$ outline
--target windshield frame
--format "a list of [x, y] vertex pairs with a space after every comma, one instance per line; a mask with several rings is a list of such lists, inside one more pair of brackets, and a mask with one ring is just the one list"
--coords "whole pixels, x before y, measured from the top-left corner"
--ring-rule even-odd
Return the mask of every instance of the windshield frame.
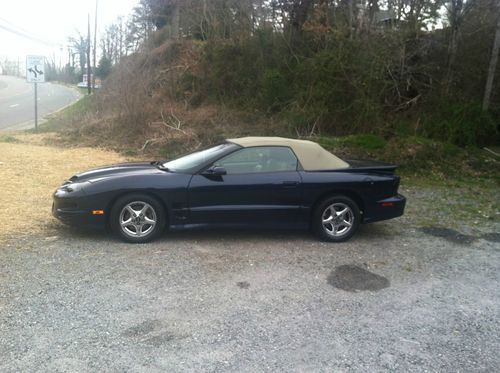
[[[225, 142], [213, 145], [212, 145], [183, 155], [174, 159], [164, 162], [160, 167], [169, 171], [169, 172], [187, 174], [195, 174], [209, 166], [219, 159], [242, 148], [241, 146], [230, 142]], [[193, 155], [220, 146], [225, 146], [215, 153], [201, 162], [192, 167], [180, 169], [173, 168], [167, 164]]]

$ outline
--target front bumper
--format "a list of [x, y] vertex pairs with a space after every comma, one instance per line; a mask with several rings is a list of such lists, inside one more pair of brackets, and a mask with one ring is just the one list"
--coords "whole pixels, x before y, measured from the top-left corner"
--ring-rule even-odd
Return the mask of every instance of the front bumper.
[[403, 195], [399, 194], [398, 195], [378, 201], [370, 206], [369, 210], [365, 211], [365, 215], [363, 219], [363, 223], [369, 223], [379, 221], [386, 220], [398, 217], [403, 215], [406, 203], [406, 199]]
[[59, 197], [56, 192], [53, 197], [52, 211], [52, 215], [64, 224], [78, 227], [82, 227], [96, 229], [104, 229], [106, 226], [106, 220], [105, 215], [92, 215], [92, 208], [89, 208], [86, 198], [75, 198]]

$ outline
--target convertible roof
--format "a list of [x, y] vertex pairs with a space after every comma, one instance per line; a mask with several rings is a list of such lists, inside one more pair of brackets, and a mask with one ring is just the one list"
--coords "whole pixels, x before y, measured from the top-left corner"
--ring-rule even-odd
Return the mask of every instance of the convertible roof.
[[304, 170], [309, 171], [327, 170], [348, 168], [349, 164], [327, 151], [318, 144], [311, 141], [291, 139], [279, 137], [242, 137], [244, 138], [228, 139], [227, 141], [234, 143], [243, 147], [272, 146], [283, 146], [290, 147], [294, 152], [298, 158]]

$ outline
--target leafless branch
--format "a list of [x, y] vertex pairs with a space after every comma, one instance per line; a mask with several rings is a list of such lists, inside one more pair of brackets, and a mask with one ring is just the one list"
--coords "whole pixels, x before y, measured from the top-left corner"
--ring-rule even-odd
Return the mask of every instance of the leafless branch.
[[179, 118], [176, 117], [171, 108], [170, 110], [170, 114], [168, 118], [165, 118], [164, 113], [163, 115], [163, 110], [160, 111], [161, 119], [162, 117], [162, 121], [161, 123], [168, 128], [174, 130], [178, 131], [184, 134], [184, 135], [188, 135], [188, 133], [182, 129], [181, 130], [182, 123]]
[[145, 150], [147, 146], [159, 140], [156, 138], [152, 138], [154, 139], [148, 139], [141, 148], [140, 150], [143, 151]]
[[492, 154], [498, 157], [500, 157], [500, 154], [486, 147], [483, 148], [483, 149]]

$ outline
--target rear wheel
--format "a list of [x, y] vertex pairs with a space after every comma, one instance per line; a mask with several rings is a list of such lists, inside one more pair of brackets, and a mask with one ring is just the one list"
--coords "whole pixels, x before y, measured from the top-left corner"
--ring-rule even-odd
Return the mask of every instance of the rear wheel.
[[342, 242], [351, 238], [359, 227], [360, 221], [360, 213], [359, 208], [353, 200], [345, 196], [334, 196], [324, 200], [318, 205], [313, 214], [312, 221], [312, 228], [318, 236], [324, 240], [334, 242]]
[[134, 243], [143, 243], [148, 242], [155, 238], [164, 230], [165, 224], [165, 213], [163, 207], [156, 199], [144, 194], [132, 194], [119, 198], [114, 205], [111, 213], [110, 222], [113, 231], [124, 241]]

